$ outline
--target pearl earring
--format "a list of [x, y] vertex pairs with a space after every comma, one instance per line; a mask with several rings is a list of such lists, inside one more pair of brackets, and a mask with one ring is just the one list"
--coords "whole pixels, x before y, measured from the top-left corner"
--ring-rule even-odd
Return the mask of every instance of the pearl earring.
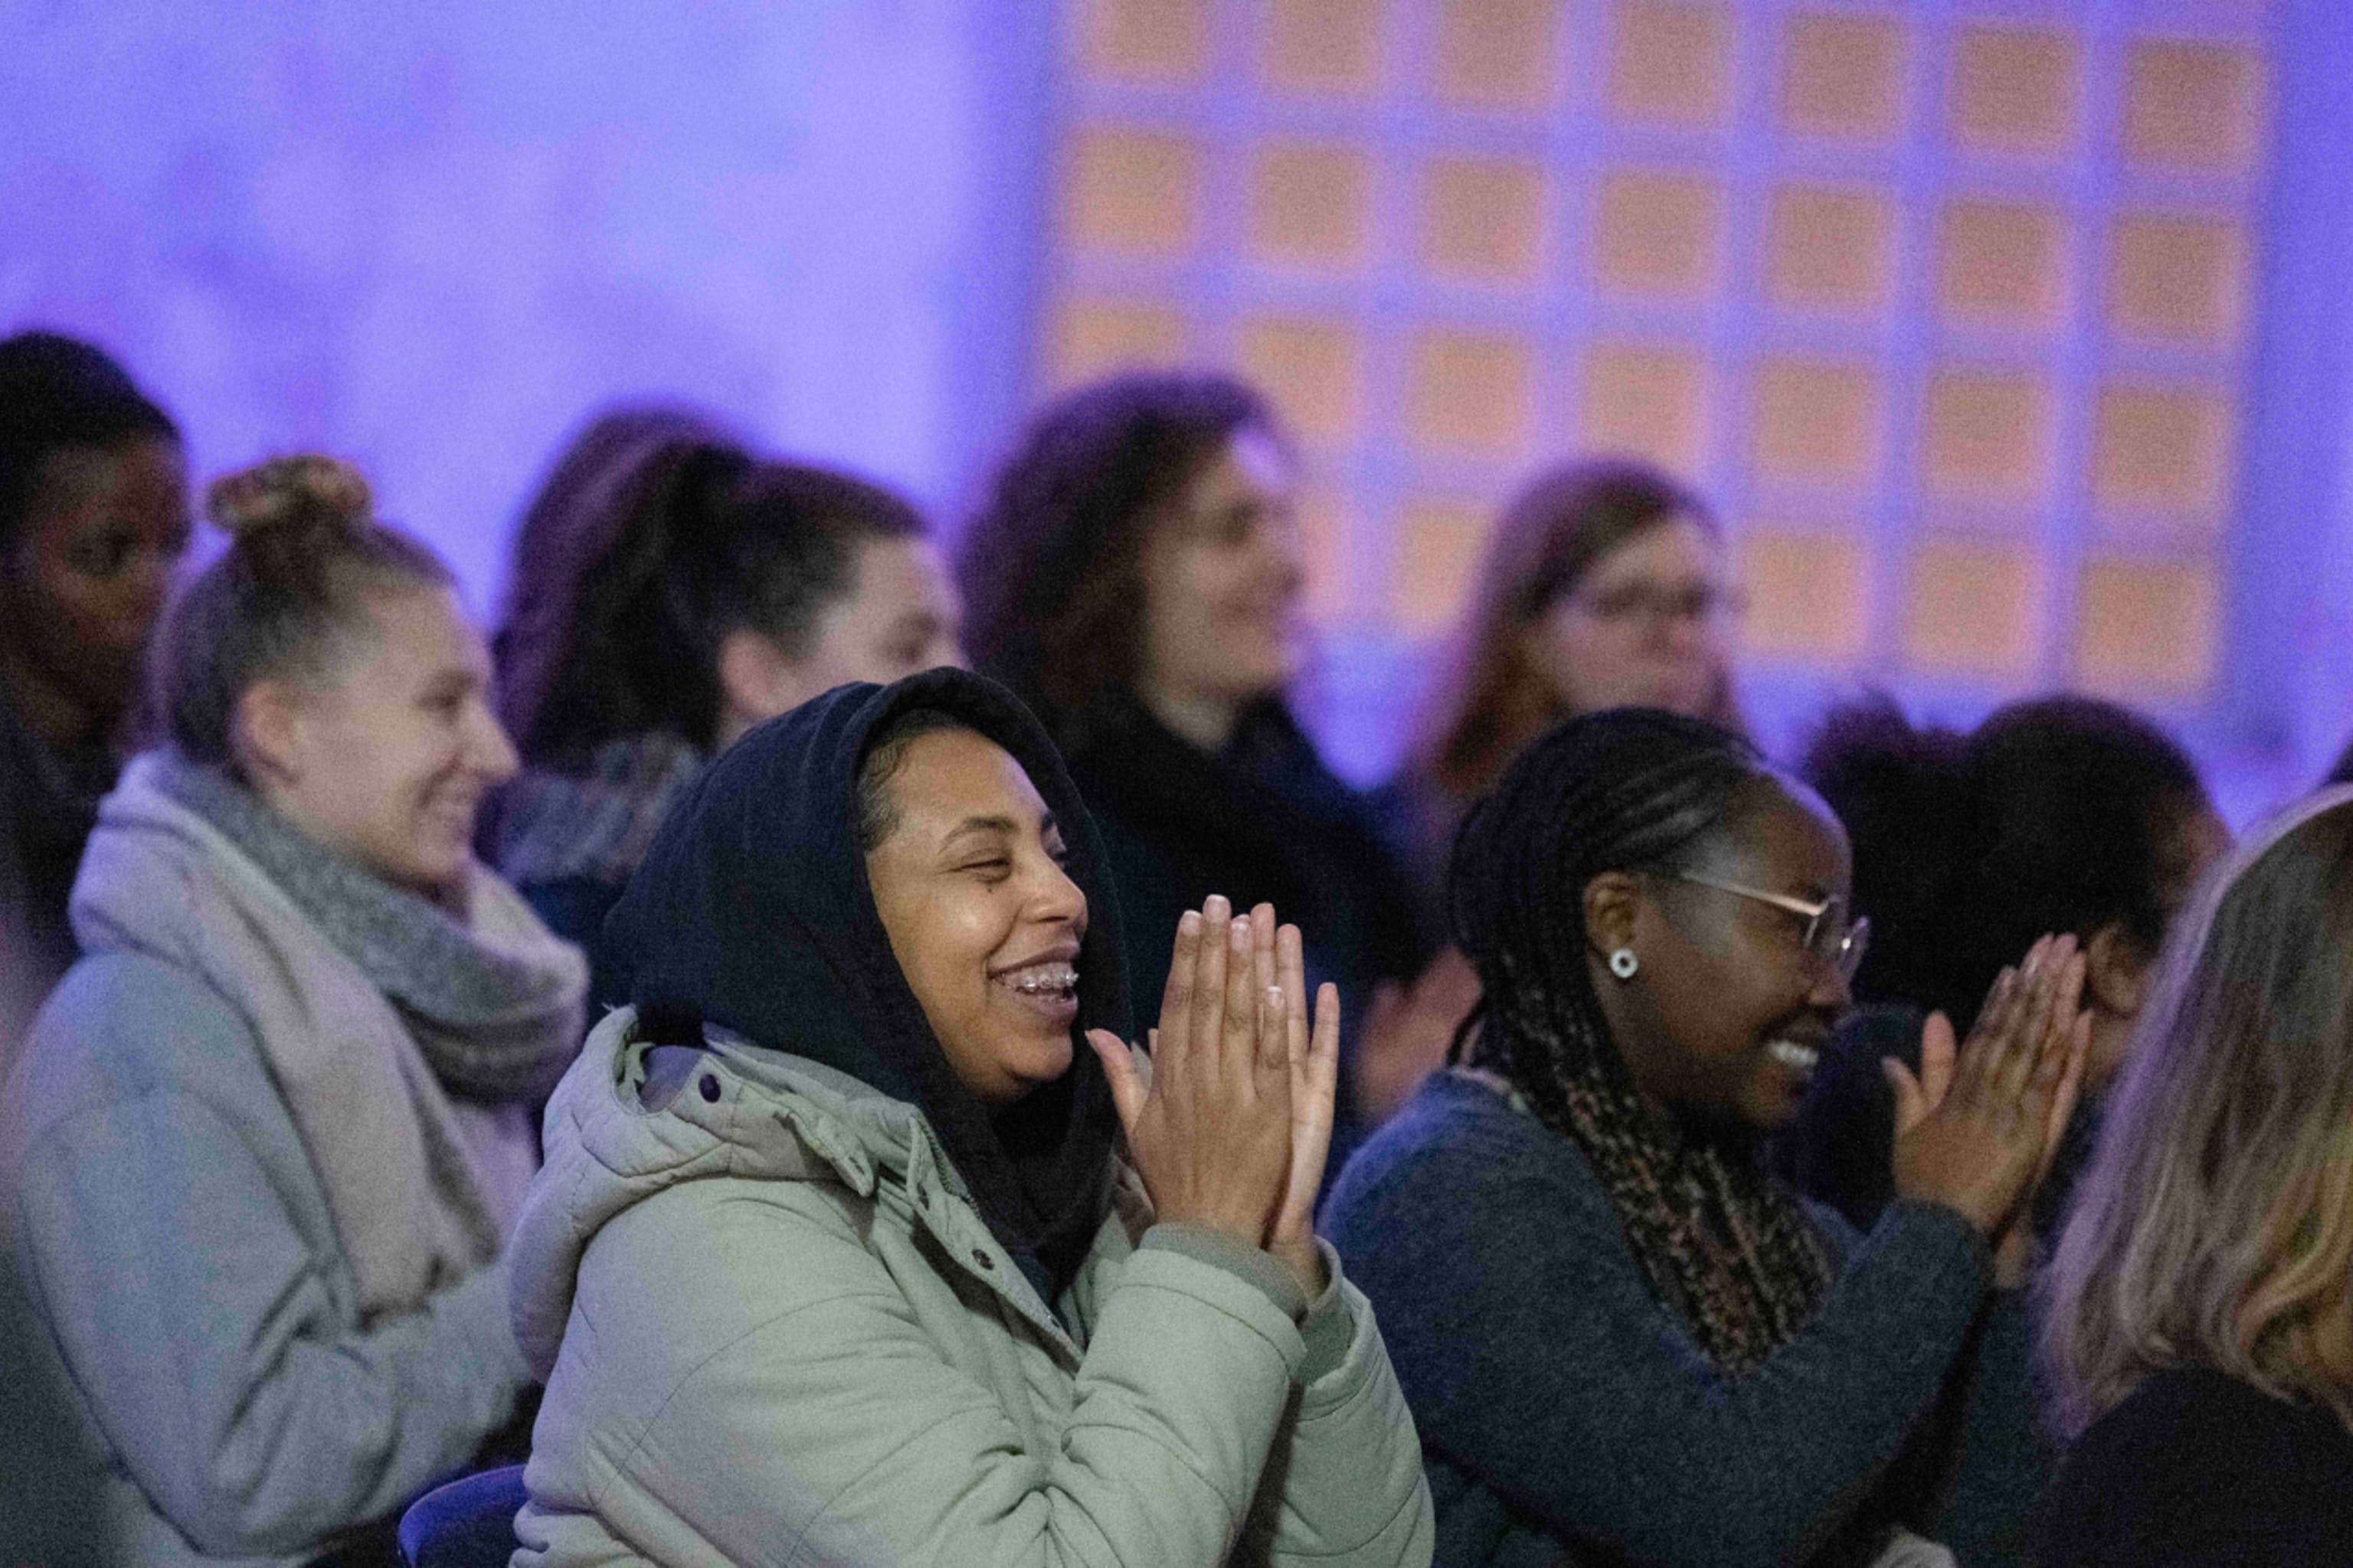
[[1630, 948], [1621, 947], [1609, 953], [1608, 963], [1610, 972], [1621, 981], [1630, 980], [1638, 971], [1640, 967], [1639, 960]]

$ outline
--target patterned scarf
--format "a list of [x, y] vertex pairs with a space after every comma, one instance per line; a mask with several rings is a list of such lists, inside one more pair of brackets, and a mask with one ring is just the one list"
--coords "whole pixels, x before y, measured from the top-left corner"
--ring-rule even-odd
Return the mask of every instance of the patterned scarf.
[[1835, 1274], [1832, 1257], [1796, 1196], [1760, 1171], [1752, 1150], [1731, 1138], [1686, 1127], [1641, 1099], [1601, 1028], [1572, 1008], [1549, 1006], [1541, 988], [1491, 986], [1483, 1025], [1467, 1048], [1466, 1065], [1504, 1078], [1539, 1120], [1577, 1145], [1591, 1164], [1622, 1224], [1629, 1245], [1653, 1291], [1689, 1325], [1708, 1358], [1735, 1378], [1750, 1374], [1810, 1321]]
[[438, 1079], [456, 1095], [491, 1102], [543, 1099], [571, 1063], [583, 1035], [585, 962], [577, 949], [548, 934], [500, 881], [477, 872], [467, 892], [470, 907], [463, 917], [322, 849], [272, 813], [252, 793], [219, 769], [194, 767], [164, 753], [148, 762], [143, 778], [158, 793], [194, 812], [241, 851], [399, 1011]]
[[613, 739], [597, 747], [578, 772], [530, 768], [502, 787], [492, 801], [477, 842], [484, 859], [512, 885], [528, 888], [580, 879], [617, 886], [625, 884], [643, 860], [670, 808], [686, 793], [710, 758], [670, 731], [655, 731]]

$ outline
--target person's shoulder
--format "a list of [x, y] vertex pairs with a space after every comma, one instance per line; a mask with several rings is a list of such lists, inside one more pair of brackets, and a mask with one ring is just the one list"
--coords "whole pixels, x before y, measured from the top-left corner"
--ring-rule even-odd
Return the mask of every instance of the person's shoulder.
[[2321, 1407], [2283, 1400], [2211, 1368], [2176, 1368], [2154, 1374], [2084, 1433], [2071, 1448], [2044, 1510], [2046, 1559], [2052, 1563], [2221, 1561], [2200, 1553], [2200, 1542], [2217, 1546], [2275, 1535], [2324, 1540], [2333, 1531], [2353, 1532], [2353, 1432]]
[[204, 1084], [229, 1072], [259, 1066], [253, 1033], [244, 1015], [205, 980], [187, 968], [148, 953], [117, 951], [85, 956], [75, 963], [46, 1001], [27, 1036], [22, 1052], [29, 1075], [108, 1082], [125, 1095], [176, 1085]]
[[2213, 1454], [2235, 1454], [2251, 1462], [2261, 1451], [2291, 1452], [2342, 1466], [2345, 1478], [2353, 1483], [2353, 1435], [2336, 1415], [2318, 1405], [2278, 1397], [2222, 1372], [2202, 1367], [2178, 1367], [2154, 1374], [2094, 1425], [2083, 1442], [2088, 1448], [2104, 1443], [2157, 1455], [2195, 1457], [2202, 1463]]
[[1431, 1075], [1407, 1106], [1373, 1135], [1350, 1160], [1330, 1196], [1330, 1211], [1335, 1225], [1403, 1208], [1469, 1215], [1513, 1191], [1575, 1195], [1595, 1186], [1582, 1156], [1574, 1144], [1513, 1104], [1506, 1088], [1476, 1074], [1447, 1070]]
[[1366, 1145], [1361, 1154], [1404, 1161], [1470, 1148], [1482, 1154], [1536, 1153], [1553, 1135], [1532, 1116], [1514, 1104], [1508, 1086], [1484, 1075], [1456, 1068], [1431, 1074], [1405, 1106]]

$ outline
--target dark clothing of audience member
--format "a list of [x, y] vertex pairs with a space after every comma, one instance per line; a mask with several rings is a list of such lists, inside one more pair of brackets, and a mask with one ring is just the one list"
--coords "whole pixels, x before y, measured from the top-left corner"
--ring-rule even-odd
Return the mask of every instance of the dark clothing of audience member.
[[2157, 1374], [2090, 1426], [2075, 1443], [2039, 1513], [2033, 1560], [2040, 1568], [2341, 1568], [2353, 1561], [2353, 1435], [2335, 1414], [2318, 1405], [2277, 1398], [2216, 1371], [2178, 1367]]
[[26, 726], [0, 683], [0, 1068], [9, 1058], [8, 1044], [20, 1036], [43, 999], [77, 956], [67, 909], [72, 881], [96, 819], [99, 800], [111, 788], [121, 764], [110, 737], [99, 737], [69, 752], [58, 752]]
[[1213, 755], [1179, 737], [1125, 694], [1109, 693], [1065, 727], [1069, 767], [1100, 828], [1125, 923], [1126, 959], [1134, 995], [1157, 998], [1166, 981], [1170, 955], [1164, 936], [1183, 914], [1216, 894], [1244, 908], [1263, 903], [1314, 912], [1304, 930], [1310, 986], [1328, 980], [1360, 1005], [1380, 981], [1413, 974], [1423, 956], [1410, 916], [1408, 887], [1363, 796], [1332, 773], [1285, 708], [1271, 701], [1250, 711], [1226, 747]]
[[1968, 1564], [2021, 1561], [2016, 1542], [1988, 1555], [1965, 1547], [2015, 1531], [2047, 1470], [2031, 1440], [2031, 1345], [2021, 1292], [1986, 1293], [1989, 1262], [1983, 1241], [1950, 1209], [1899, 1201], [1869, 1233], [1857, 1233], [1824, 1208], [1810, 1211], [1839, 1277], [1801, 1334], [1746, 1377], [1718, 1368], [1649, 1284], [1591, 1164], [1495, 1085], [1458, 1070], [1439, 1074], [1354, 1160], [1331, 1197], [1330, 1234], [1351, 1276], [1374, 1301], [1419, 1431], [1440, 1522], [1440, 1564], [1557, 1563], [1564, 1545], [1643, 1561], [1698, 1564], [1868, 1562], [1892, 1526], [1913, 1522]]

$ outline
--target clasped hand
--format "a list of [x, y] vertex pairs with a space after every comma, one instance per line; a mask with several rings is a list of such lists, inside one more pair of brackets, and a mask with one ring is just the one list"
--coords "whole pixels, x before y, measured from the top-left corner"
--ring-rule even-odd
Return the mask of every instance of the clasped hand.
[[1148, 1064], [1114, 1033], [1093, 1029], [1087, 1037], [1104, 1065], [1131, 1156], [1160, 1220], [1207, 1225], [1278, 1257], [1293, 1268], [1312, 1299], [1327, 1281], [1313, 1232], [1314, 1209], [1330, 1147], [1338, 1074], [1339, 1008], [1335, 987], [1320, 987], [1310, 1020], [1301, 936], [1296, 926], [1278, 926], [1271, 905], [1236, 916], [1224, 898], [1213, 897], [1180, 919], [1157, 1029], [1151, 1031]]
[[2020, 1283], [2031, 1259], [2031, 1200], [2049, 1170], [2078, 1097], [2089, 1035], [2090, 1016], [2079, 1008], [2085, 965], [2072, 936], [2040, 940], [2016, 969], [2005, 969], [1989, 991], [1966, 1045], [1956, 1048], [1953, 1028], [1942, 1013], [1930, 1015], [1923, 1033], [1921, 1070], [1916, 1076], [1892, 1057], [1883, 1064], [1896, 1097], [1893, 1179], [1898, 1194], [1944, 1203], [1963, 1214], [1996, 1248], [1997, 1281], [2005, 1286]]

